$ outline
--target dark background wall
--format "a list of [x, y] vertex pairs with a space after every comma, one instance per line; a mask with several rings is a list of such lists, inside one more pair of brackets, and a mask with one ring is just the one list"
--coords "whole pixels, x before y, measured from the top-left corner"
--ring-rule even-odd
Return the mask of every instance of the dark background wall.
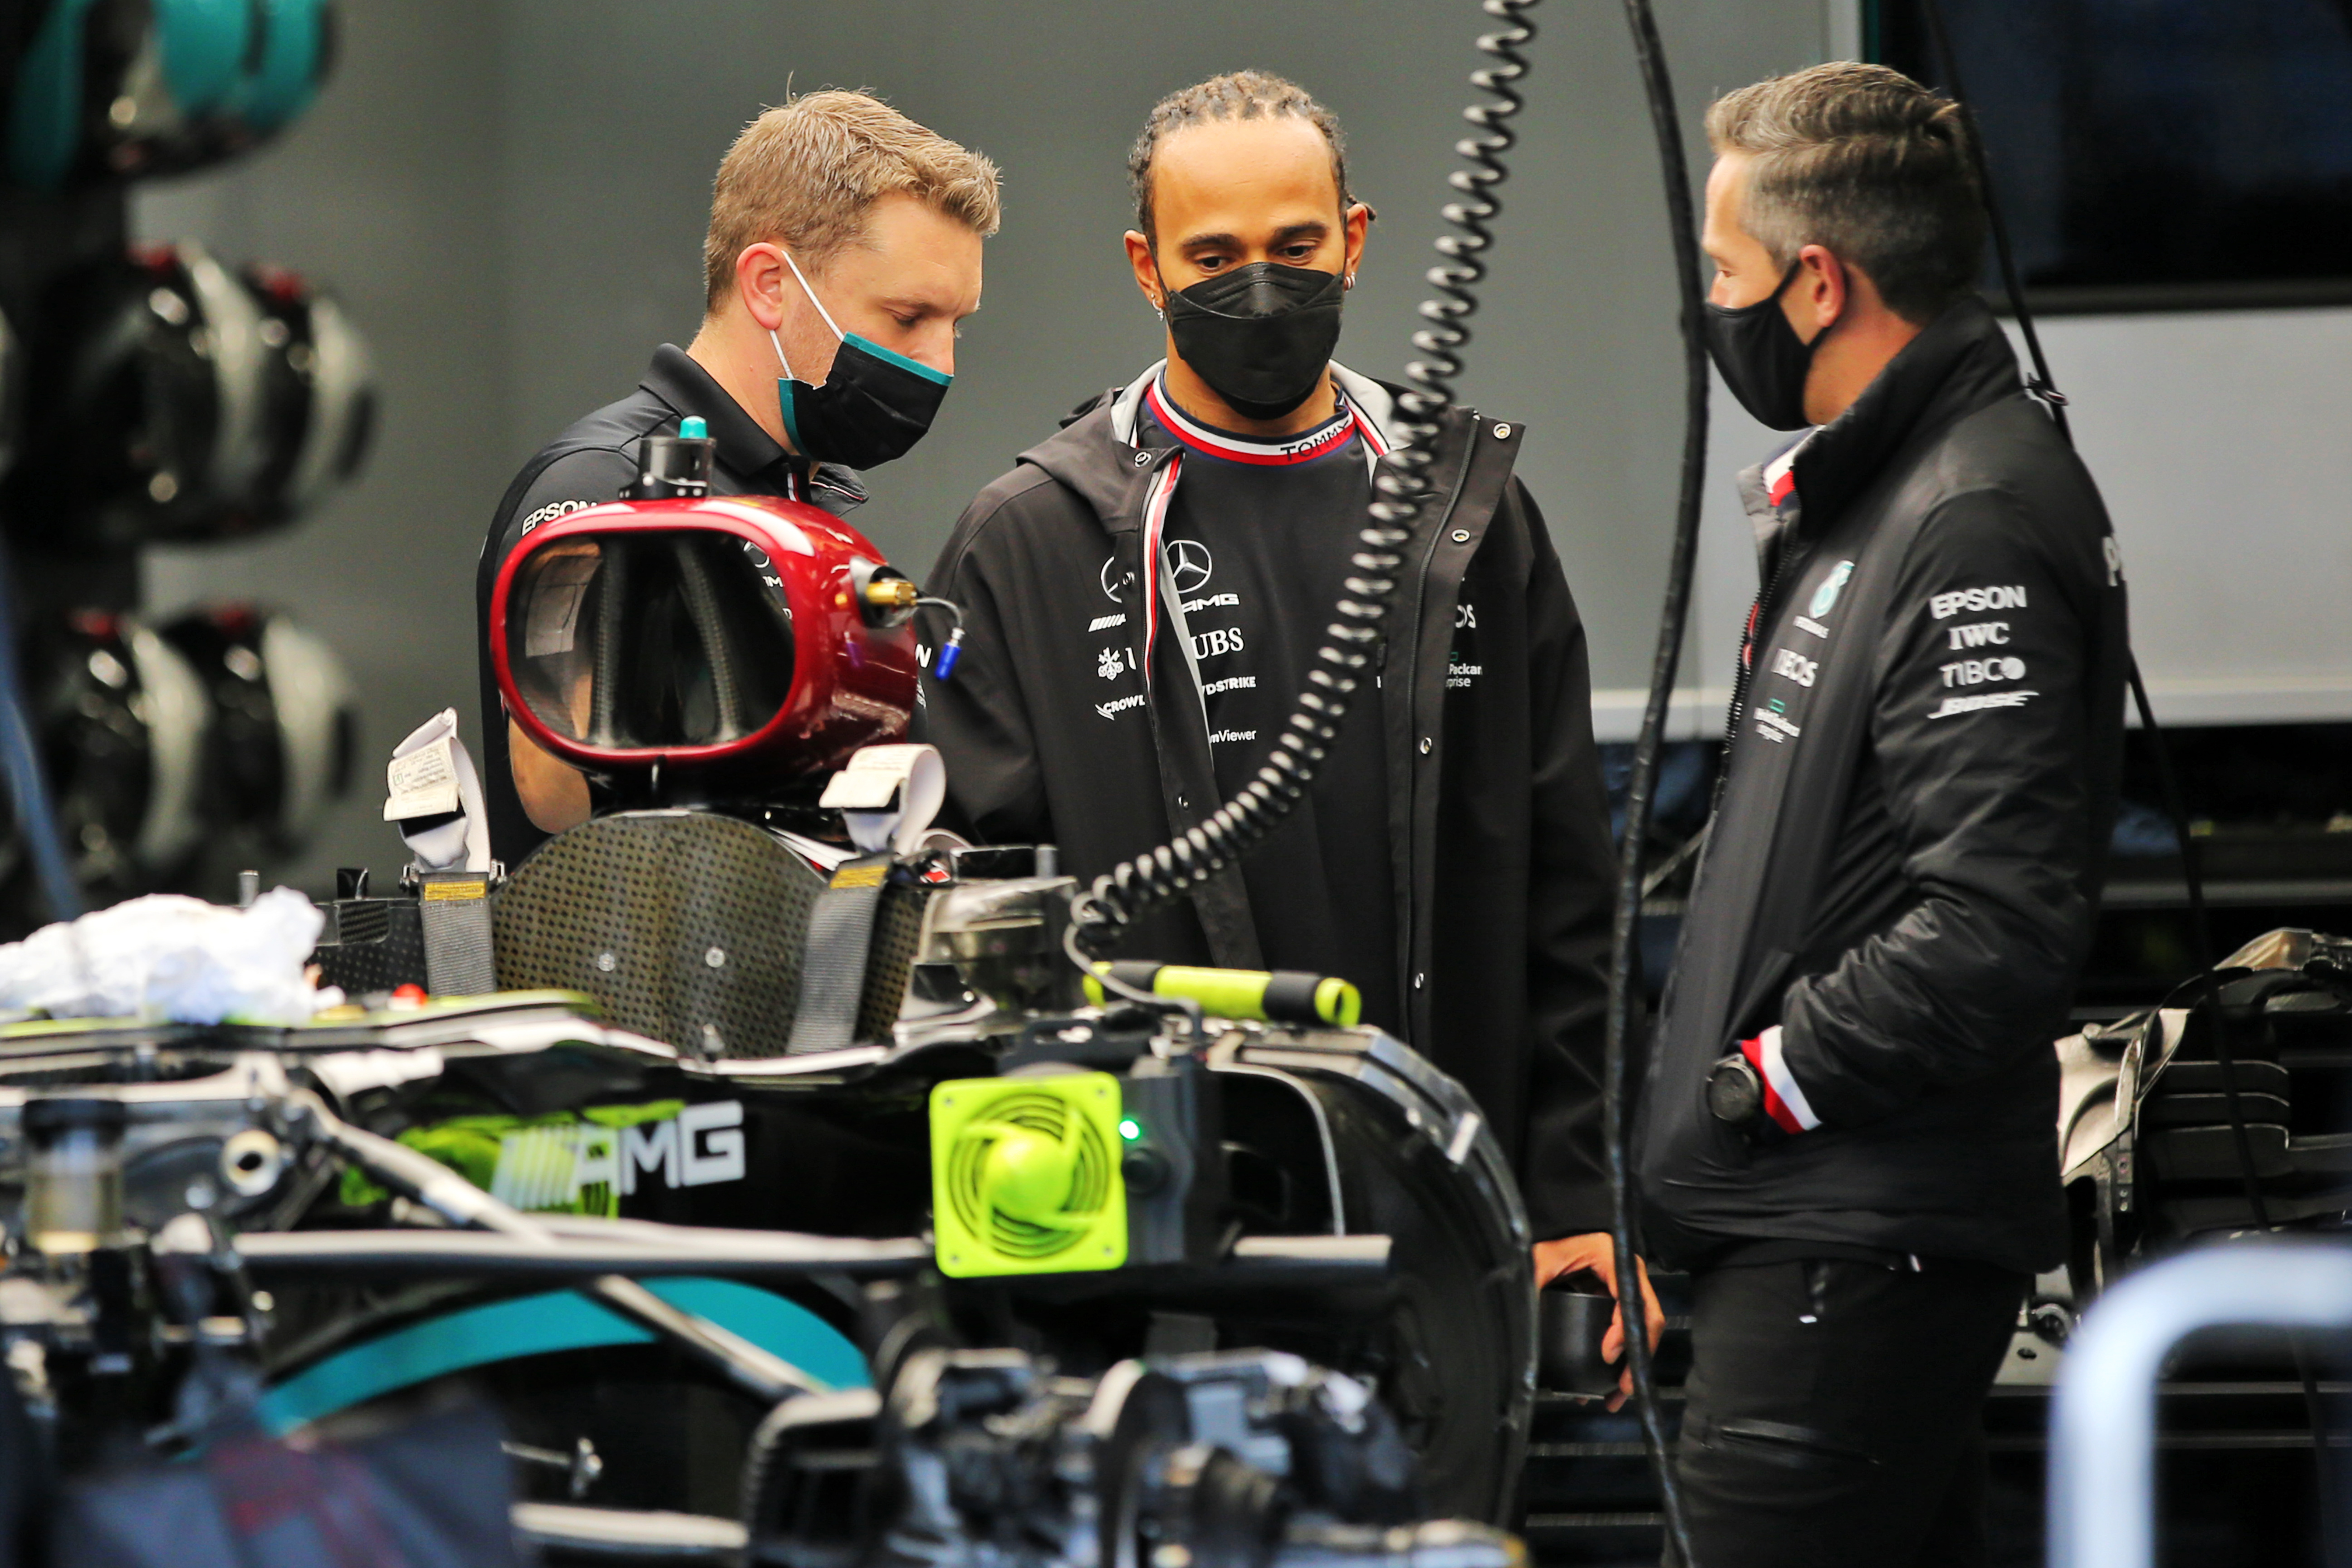
[[[1005, 171], [1005, 227], [988, 248], [984, 310], [967, 326], [956, 384], [934, 433], [914, 456], [877, 474], [861, 527], [909, 570], [926, 570], [966, 498], [1085, 395], [1131, 375], [1158, 353], [1157, 327], [1128, 278], [1118, 238], [1129, 220], [1123, 153], [1147, 108], [1162, 92], [1244, 64], [1289, 74], [1333, 106], [1349, 130], [1354, 183], [1381, 213], [1339, 353], [1357, 369], [1393, 376], [1402, 366], [1484, 19], [1468, 0], [1289, 0], [1250, 7], [1182, 0], [1145, 7], [1034, 0], [890, 0], [788, 6], [757, 0], [504, 0], [345, 5], [341, 68], [318, 108], [282, 144], [231, 169], [143, 193], [134, 222], [145, 238], [203, 237], [229, 258], [265, 257], [311, 273], [338, 290], [373, 344], [384, 396], [380, 442], [365, 479], [284, 541], [156, 559], [150, 597], [159, 607], [229, 593], [283, 604], [337, 642], [361, 687], [366, 731], [359, 787], [291, 877], [315, 887], [337, 863], [397, 864], [399, 843], [380, 821], [382, 761], [400, 734], [446, 704], [474, 724], [471, 573], [488, 513], [517, 463], [574, 416], [630, 389], [654, 343], [689, 337], [699, 313], [699, 249], [711, 171], [740, 124], [792, 90], [860, 86], [998, 160]], [[1546, 511], [1593, 636], [1596, 685], [1633, 689], [1645, 677], [1681, 430], [1672, 285], [1656, 161], [1617, 5], [1540, 6], [1528, 111], [1465, 391], [1482, 406], [1533, 427], [1522, 471]], [[1851, 48], [1822, 0], [1665, 0], [1661, 16], [1696, 159], [1698, 110], [1717, 91]], [[1730, 454], [1753, 445], [1752, 429], [1724, 437]]]

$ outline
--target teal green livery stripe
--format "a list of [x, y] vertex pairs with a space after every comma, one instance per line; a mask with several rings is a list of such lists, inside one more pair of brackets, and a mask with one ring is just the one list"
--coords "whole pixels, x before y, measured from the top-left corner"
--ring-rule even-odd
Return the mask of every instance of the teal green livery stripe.
[[[551, 1352], [651, 1342], [654, 1335], [585, 1297], [567, 1290], [494, 1302], [415, 1323], [334, 1354], [271, 1388], [260, 1401], [259, 1415], [267, 1430], [278, 1436], [341, 1410], [458, 1371]], [[647, 1280], [648, 1288], [670, 1304], [712, 1321], [791, 1363], [812, 1377], [835, 1387], [866, 1386], [869, 1381], [865, 1358], [854, 1343], [811, 1310], [781, 1296], [735, 1281], [700, 1277]]]
[[856, 334], [846, 334], [846, 341], [853, 342], [872, 355], [942, 386], [951, 384], [952, 376], [873, 342]]

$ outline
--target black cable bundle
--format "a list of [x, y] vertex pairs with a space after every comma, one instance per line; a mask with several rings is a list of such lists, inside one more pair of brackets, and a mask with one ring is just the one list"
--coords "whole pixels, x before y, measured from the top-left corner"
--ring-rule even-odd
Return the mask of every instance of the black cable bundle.
[[1517, 86], [1530, 67], [1522, 51], [1536, 35], [1525, 15], [1538, 0], [1482, 0], [1481, 9], [1507, 28], [1478, 38], [1476, 47], [1496, 63], [1473, 72], [1471, 82], [1493, 100], [1464, 110], [1481, 134], [1458, 141], [1455, 150], [1469, 166], [1453, 172], [1448, 183], [1464, 196], [1441, 211], [1457, 231], [1434, 242], [1444, 260], [1426, 275], [1437, 294], [1419, 306], [1426, 324], [1411, 340], [1422, 357], [1408, 363], [1400, 445], [1379, 467], [1370, 514], [1341, 595], [1307, 681], [1271, 752], [1252, 781], [1203, 821], [1152, 850], [1118, 865], [1073, 901], [1073, 945], [1094, 957], [1107, 956], [1121, 933], [1139, 914], [1196, 888], [1247, 853], [1286, 816], [1315, 779], [1371, 660], [1385, 637], [1384, 624], [1409, 545], [1421, 531], [1432, 494], [1427, 479], [1444, 413], [1455, 402], [1454, 388], [1493, 236], [1488, 225], [1501, 211], [1496, 192], [1508, 174], [1502, 160], [1517, 140], [1509, 123], [1525, 102]]

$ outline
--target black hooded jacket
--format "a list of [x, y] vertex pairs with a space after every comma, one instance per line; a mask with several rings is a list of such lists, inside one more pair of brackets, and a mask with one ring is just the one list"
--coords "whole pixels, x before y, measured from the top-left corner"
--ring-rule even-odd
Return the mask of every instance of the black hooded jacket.
[[[1447, 416], [1433, 476], [1445, 511], [1416, 542], [1391, 616], [1377, 706], [1351, 718], [1382, 724], [1390, 843], [1397, 905], [1395, 932], [1409, 1041], [1472, 1091], [1517, 1167], [1538, 1237], [1602, 1229], [1609, 1211], [1599, 1152], [1599, 1075], [1613, 861], [1591, 728], [1585, 635], [1544, 523], [1511, 470], [1524, 428], [1457, 409]], [[1105, 643], [1125, 639], [1137, 663], [1147, 658], [1140, 614], [1145, 500], [1171, 451], [1136, 444], [1137, 405], [1158, 366], [1122, 392], [1105, 395], [979, 494], [960, 521], [928, 585], [967, 613], [967, 650], [951, 681], [925, 680], [927, 735], [946, 755], [952, 807], [972, 831], [994, 842], [1056, 842], [1066, 871], [1087, 880], [1208, 816], [1219, 805], [1197, 676], [1164, 679], [1109, 701], [1097, 666]], [[1186, 900], [1144, 917], [1125, 951], [1170, 962], [1262, 966], [1242, 877], [1230, 870]], [[1393, 391], [1334, 366], [1348, 398], [1383, 435], [1392, 417]], [[1450, 665], [1481, 669], [1449, 688]]]
[[[1639, 1168], [1651, 1254], [1688, 1266], [1773, 1242], [1861, 1247], [2039, 1271], [2061, 1259], [2064, 1231], [2055, 1141], [2058, 1038], [2092, 934], [2120, 771], [2127, 620], [2119, 555], [2099, 495], [2083, 465], [2021, 386], [2014, 355], [1991, 312], [1974, 300], [1951, 309], [1906, 347], [1845, 415], [1741, 479], [1767, 584], [1753, 617], [1721, 801], [1691, 899], [1641, 1107]], [[1756, 1052], [1794, 1135], [1754, 1143], [1708, 1115], [1703, 1084], [1717, 1058], [1778, 1025]]]

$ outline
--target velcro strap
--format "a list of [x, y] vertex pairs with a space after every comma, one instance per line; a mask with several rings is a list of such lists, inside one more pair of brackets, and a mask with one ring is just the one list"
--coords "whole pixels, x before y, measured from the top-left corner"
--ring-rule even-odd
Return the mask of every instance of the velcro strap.
[[497, 991], [488, 872], [437, 871], [422, 873], [420, 889], [420, 911], [427, 989], [435, 996], [482, 995]]
[[803, 951], [795, 1016], [788, 1056], [843, 1048], [854, 1043], [876, 919], [893, 858], [887, 853], [856, 858], [840, 864], [812, 908]]

